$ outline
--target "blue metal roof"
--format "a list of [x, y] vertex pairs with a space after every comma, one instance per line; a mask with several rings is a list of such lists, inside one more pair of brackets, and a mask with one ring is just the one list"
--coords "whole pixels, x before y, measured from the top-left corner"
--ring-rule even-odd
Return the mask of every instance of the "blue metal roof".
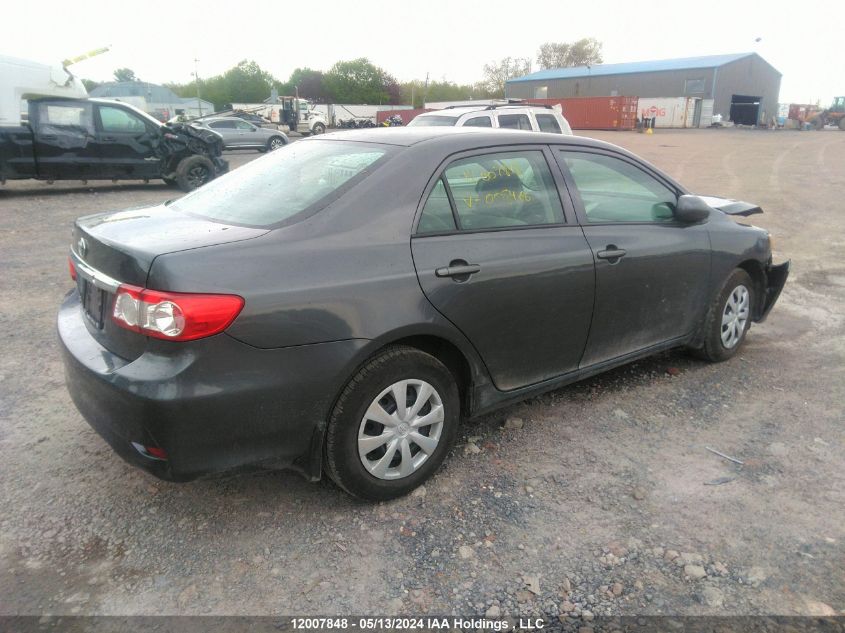
[[607, 64], [598, 64], [590, 67], [583, 66], [542, 70], [525, 76], [508, 80], [508, 83], [539, 80], [562, 79], [611, 75], [680, 70], [718, 67], [755, 54], [756, 53], [729, 54], [625, 63]]

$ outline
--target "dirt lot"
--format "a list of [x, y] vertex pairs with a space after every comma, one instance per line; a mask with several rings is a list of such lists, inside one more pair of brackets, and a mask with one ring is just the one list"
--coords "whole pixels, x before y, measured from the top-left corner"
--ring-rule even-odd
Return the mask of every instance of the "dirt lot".
[[[707, 365], [680, 352], [663, 354], [508, 409], [465, 427], [459, 445], [437, 477], [411, 497], [378, 506], [354, 502], [327, 482], [310, 485], [292, 473], [271, 473], [178, 485], [160, 482], [124, 464], [82, 420], [66, 395], [54, 331], [55, 309], [70, 286], [66, 261], [70, 224], [78, 215], [162, 201], [176, 194], [161, 184], [80, 185], [12, 183], [0, 190], [0, 249], [2, 304], [0, 319], [0, 614], [333, 614], [340, 613], [573, 614], [772, 614], [845, 613], [845, 325], [845, 133], [721, 130], [592, 134], [636, 151], [698, 191], [758, 201], [767, 212], [753, 220], [774, 232], [777, 258], [793, 258], [793, 274], [769, 321], [753, 328], [742, 354], [724, 365]], [[707, 445], [745, 462], [741, 467], [704, 450]], [[235, 166], [259, 154], [241, 153], [232, 159]]]

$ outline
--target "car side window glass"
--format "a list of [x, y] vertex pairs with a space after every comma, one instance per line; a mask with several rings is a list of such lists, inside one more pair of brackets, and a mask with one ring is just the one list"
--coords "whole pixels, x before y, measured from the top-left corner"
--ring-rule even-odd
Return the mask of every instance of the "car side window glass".
[[485, 154], [455, 161], [445, 170], [445, 177], [453, 197], [461, 229], [470, 230], [564, 223], [563, 211], [555, 183], [543, 153], [537, 150]]
[[93, 135], [94, 131], [92, 108], [90, 104], [78, 104], [68, 105], [62, 104], [40, 103], [38, 107], [39, 125], [38, 131], [42, 133], [59, 135], [67, 141], [72, 138], [78, 137], [82, 143], [87, 136]]
[[588, 221], [592, 223], [615, 222], [671, 222], [674, 218], [674, 210], [677, 203], [677, 193], [644, 171], [624, 160], [606, 155], [562, 150], [561, 155], [571, 174], [583, 202]]
[[245, 121], [236, 121], [236, 127], [239, 129], [247, 130], [251, 130], [253, 127], [253, 125]]
[[499, 114], [498, 119], [499, 127], [501, 128], [525, 130], [532, 130], [530, 119], [527, 114]]
[[545, 132], [561, 134], [562, 131], [554, 115], [550, 114], [535, 114], [540, 131]]
[[465, 126], [482, 127], [492, 127], [492, 123], [490, 117], [486, 116], [481, 116], [468, 119], [463, 125]]
[[423, 209], [417, 229], [418, 234], [432, 233], [457, 230], [450, 202], [442, 178], [440, 178], [432, 190]]
[[145, 123], [138, 117], [133, 114], [122, 109], [108, 106], [99, 106], [100, 121], [103, 131], [113, 133], [143, 133], [147, 129]]

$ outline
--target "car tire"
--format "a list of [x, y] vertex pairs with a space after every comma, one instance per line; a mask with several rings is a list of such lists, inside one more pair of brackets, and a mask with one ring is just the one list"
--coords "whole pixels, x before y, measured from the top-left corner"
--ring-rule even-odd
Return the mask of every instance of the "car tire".
[[206, 156], [194, 155], [183, 159], [178, 165], [176, 171], [176, 182], [181, 189], [186, 192], [194, 190], [212, 180], [215, 175], [214, 165]]
[[312, 135], [317, 135], [325, 133], [326, 129], [325, 125], [321, 123], [316, 123], [312, 129]]
[[746, 334], [751, 325], [755, 300], [755, 286], [749, 274], [741, 269], [735, 269], [725, 282], [709, 308], [703, 328], [703, 344], [700, 348], [693, 350], [696, 355], [711, 362], [723, 362], [733, 357], [745, 341]]
[[[460, 399], [455, 377], [438, 359], [417, 349], [404, 346], [386, 348], [363, 365], [344, 388], [334, 408], [329, 421], [324, 448], [324, 463], [327, 474], [338, 486], [353, 496], [370, 501], [384, 501], [405, 495], [420, 485], [437, 470], [454, 444], [460, 418]], [[405, 395], [404, 414], [398, 414], [397, 401]], [[416, 406], [420, 396], [426, 399]]]
[[287, 144], [283, 136], [274, 136], [269, 139], [266, 147], [264, 151], [270, 152], [280, 148]]

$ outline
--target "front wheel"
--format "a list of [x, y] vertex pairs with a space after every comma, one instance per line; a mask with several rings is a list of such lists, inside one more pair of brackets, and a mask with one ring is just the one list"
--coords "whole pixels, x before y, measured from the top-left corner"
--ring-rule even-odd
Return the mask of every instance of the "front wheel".
[[401, 346], [388, 348], [367, 362], [347, 384], [336, 404], [327, 429], [325, 448], [325, 464], [327, 473], [336, 484], [354, 496], [373, 501], [382, 501], [405, 495], [420, 485], [436, 471], [448, 453], [455, 439], [460, 415], [459, 395], [455, 379], [449, 370], [434, 357], [414, 348]]
[[176, 181], [179, 187], [184, 191], [188, 192], [196, 189], [213, 179], [215, 175], [214, 165], [207, 157], [198, 155], [192, 155], [182, 160], [178, 165], [176, 171]]
[[286, 144], [285, 139], [280, 136], [274, 136], [269, 139], [267, 146], [267, 151], [273, 151], [282, 147]]
[[326, 129], [325, 125], [321, 123], [316, 123], [318, 124], [315, 124], [312, 130], [312, 134], [317, 135], [325, 133]]
[[699, 356], [712, 362], [719, 362], [727, 360], [735, 355], [745, 339], [746, 334], [751, 325], [752, 311], [755, 301], [753, 280], [743, 269], [736, 269], [728, 278], [709, 309], [704, 326], [704, 345], [695, 351]]

